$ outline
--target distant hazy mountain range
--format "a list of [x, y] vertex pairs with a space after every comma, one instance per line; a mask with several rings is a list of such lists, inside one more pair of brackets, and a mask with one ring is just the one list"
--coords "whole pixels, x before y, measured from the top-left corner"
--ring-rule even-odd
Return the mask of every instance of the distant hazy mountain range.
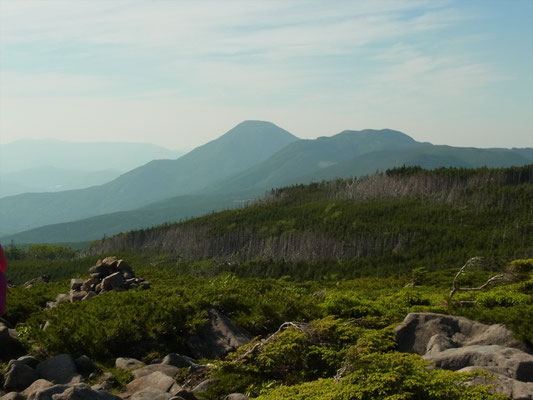
[[184, 154], [184, 152], [171, 150], [151, 144], [139, 143], [69, 142], [54, 140], [22, 140], [0, 146], [0, 197], [32, 192], [51, 192], [85, 188], [91, 186], [100, 185], [115, 179], [123, 173], [155, 159], [174, 159]]
[[26, 194], [0, 199], [0, 234], [5, 234], [1, 241], [14, 240], [18, 242], [67, 242], [91, 240], [116, 233], [200, 215], [213, 210], [236, 207], [261, 195], [271, 188], [286, 185], [340, 177], [359, 176], [400, 165], [419, 165], [428, 169], [443, 166], [466, 167], [488, 166], [501, 167], [533, 163], [533, 149], [487, 149], [440, 146], [418, 142], [401, 132], [389, 130], [344, 131], [332, 137], [323, 137], [313, 140], [301, 140], [272, 123], [259, 121], [245, 121], [215, 140], [197, 148], [178, 159], [153, 161], [132, 170], [103, 185], [77, 190], [53, 193]]

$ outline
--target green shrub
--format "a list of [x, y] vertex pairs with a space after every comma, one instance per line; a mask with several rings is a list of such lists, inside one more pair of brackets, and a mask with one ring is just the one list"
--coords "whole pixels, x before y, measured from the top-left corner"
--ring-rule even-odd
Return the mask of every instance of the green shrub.
[[503, 290], [495, 290], [488, 292], [484, 293], [480, 293], [476, 299], [476, 304], [486, 308], [503, 307], [509, 307], [524, 303], [525, 303], [531, 300], [531, 296], [525, 294], [513, 292], [507, 290], [501, 289]]

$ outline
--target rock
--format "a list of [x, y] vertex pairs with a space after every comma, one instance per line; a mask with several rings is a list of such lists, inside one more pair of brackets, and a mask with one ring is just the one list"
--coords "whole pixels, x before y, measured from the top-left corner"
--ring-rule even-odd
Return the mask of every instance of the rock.
[[121, 288], [124, 283], [124, 279], [121, 273], [119, 272], [115, 272], [102, 280], [102, 286], [103, 290], [113, 290], [119, 288]]
[[75, 291], [77, 292], [72, 291], [71, 293], [70, 291], [70, 296], [71, 302], [80, 301], [87, 295], [87, 292], [83, 291]]
[[170, 393], [164, 392], [159, 389], [155, 388], [147, 388], [135, 393], [131, 396], [130, 400], [169, 400], [173, 397]]
[[531, 351], [526, 344], [513, 338], [513, 333], [502, 325], [488, 325], [473, 321], [466, 318], [433, 313], [411, 313], [407, 315], [402, 324], [395, 328], [396, 338], [398, 345], [398, 350], [402, 352], [416, 353], [422, 355], [426, 353], [429, 341], [433, 336], [438, 334], [448, 338], [459, 347], [471, 345], [497, 345], [516, 348], [527, 352]]
[[[500, 375], [494, 373], [494, 379], [489, 379], [483, 376], [478, 376], [466, 384], [469, 385], [490, 385], [494, 387], [494, 392], [508, 396], [516, 400], [533, 400], [533, 382], [523, 382]], [[465, 367], [457, 372], [472, 372], [479, 369], [478, 367]]]
[[28, 365], [19, 361], [15, 361], [10, 364], [5, 375], [5, 380], [4, 385], [8, 390], [17, 391], [19, 392], [25, 389], [29, 386], [35, 381], [39, 379], [39, 375], [36, 370], [35, 370]]
[[118, 369], [125, 370], [129, 370], [133, 368], [142, 367], [140, 366], [145, 366], [145, 363], [133, 358], [117, 358], [115, 361], [115, 367]]
[[33, 368], [37, 365], [39, 361], [34, 357], [30, 355], [24, 355], [15, 360], [10, 360], [8, 364], [8, 369], [12, 364], [16, 362], [20, 362], [25, 364]]
[[117, 270], [122, 273], [123, 277], [126, 279], [134, 278], [135, 276], [133, 269], [131, 268], [127, 262], [121, 259], [122, 260], [118, 260], [116, 267]]
[[96, 390], [103, 391], [107, 391], [114, 387], [117, 383], [116, 378], [112, 373], [108, 372], [107, 372], [102, 375], [101, 381], [99, 384], [91, 386], [93, 390]]
[[81, 382], [81, 376], [78, 372], [74, 361], [70, 355], [66, 354], [62, 354], [44, 361], [37, 365], [37, 370], [41, 377], [52, 382], [57, 384], [76, 383]]
[[497, 345], [472, 345], [459, 348], [451, 348], [438, 353], [428, 354], [422, 357], [426, 360], [434, 363], [437, 368], [452, 370], [459, 370], [466, 367], [473, 366], [479, 367], [503, 376], [525, 382], [533, 382], [533, 356], [515, 348], [504, 347]]
[[426, 354], [432, 354], [440, 352], [450, 348], [458, 347], [456, 343], [451, 339], [441, 334], [434, 334], [430, 339], [427, 345]]
[[240, 393], [233, 393], [226, 396], [224, 400], [249, 400], [248, 396], [245, 395]]
[[176, 376], [179, 371], [177, 367], [171, 365], [165, 364], [152, 364], [141, 368], [136, 369], [131, 372], [135, 378], [140, 378], [151, 374], [158, 371], [172, 378]]
[[58, 294], [56, 297], [55, 302], [57, 303], [66, 302], [70, 301], [70, 295], [68, 294]]
[[133, 394], [147, 388], [155, 388], [168, 393], [175, 395], [181, 390], [181, 387], [177, 384], [175, 380], [161, 372], [157, 371], [143, 377], [135, 379], [126, 385], [126, 394]]
[[79, 291], [81, 287], [84, 283], [84, 280], [82, 279], [71, 279], [70, 285], [70, 289], [73, 291]]
[[96, 294], [94, 291], [90, 291], [81, 299], [82, 301], [90, 299], [97, 296], [97, 292]]
[[176, 393], [176, 397], [181, 398], [184, 400], [199, 400], [193, 393], [186, 390], [181, 390]]
[[27, 400], [55, 400], [53, 396], [57, 395], [62, 393], [71, 386], [63, 384], [57, 384], [59, 385], [54, 385], [42, 388], [32, 392], [27, 398]]
[[111, 257], [107, 257], [102, 260], [102, 264], [107, 265], [112, 267], [116, 267], [117, 263], [118, 265], [118, 261], [117, 257], [113, 256], [109, 256]]
[[24, 353], [23, 349], [17, 339], [19, 333], [12, 329], [11, 329], [6, 325], [0, 322], [0, 360], [6, 361], [19, 355]]
[[1, 397], [0, 396], [0, 400], [25, 400], [25, 397], [21, 394], [17, 392], [11, 392], [7, 394]]
[[121, 400], [121, 398], [112, 394], [102, 391], [96, 391], [86, 385], [76, 385], [68, 388], [60, 394], [53, 396], [53, 400]]
[[98, 278], [93, 278], [86, 280], [81, 286], [81, 290], [88, 292], [93, 291], [94, 291], [97, 284], [101, 282], [100, 281]]
[[161, 362], [161, 364], [165, 364], [172, 365], [178, 368], [184, 368], [191, 367], [194, 369], [201, 366], [197, 364], [195, 360], [189, 357], [180, 355], [176, 353], [171, 353], [165, 356]]
[[217, 379], [216, 378], [212, 379], [207, 379], [203, 381], [194, 387], [192, 390], [193, 393], [204, 392], [205, 392], [211, 387], [219, 383], [221, 379]]
[[233, 324], [231, 320], [224, 315], [219, 311], [213, 308], [207, 309], [209, 321], [206, 325], [199, 330], [197, 334], [190, 337], [187, 343], [193, 355], [198, 358], [217, 358], [223, 356], [241, 346], [251, 341], [252, 337], [249, 333]]
[[83, 356], [78, 357], [75, 361], [76, 368], [79, 373], [84, 376], [88, 376], [93, 372], [98, 370], [97, 366], [94, 363], [90, 358], [85, 355], [81, 355]]
[[49, 387], [53, 386], [53, 383], [47, 380], [43, 379], [38, 379], [23, 391], [23, 395], [26, 397], [30, 397], [31, 396], [35, 393], [43, 390]]
[[23, 286], [26, 288], [32, 287], [34, 284], [41, 283], [47, 283], [51, 280], [51, 276], [46, 274], [32, 279], [24, 283]]

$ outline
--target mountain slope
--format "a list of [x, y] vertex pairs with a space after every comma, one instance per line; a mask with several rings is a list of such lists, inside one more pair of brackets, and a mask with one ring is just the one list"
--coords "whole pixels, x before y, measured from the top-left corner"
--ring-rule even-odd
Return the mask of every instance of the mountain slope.
[[302, 140], [294, 143], [284, 148], [265, 161], [236, 176], [225, 181], [213, 188], [207, 188], [205, 192], [228, 192], [254, 188], [270, 188], [292, 183], [299, 182], [299, 177], [314, 173], [328, 167], [350, 159], [356, 156], [381, 150], [399, 150], [421, 145], [410, 137], [400, 132], [386, 129], [382, 130], [368, 130], [359, 131], [344, 131], [331, 137], [322, 137], [315, 140]]
[[298, 177], [298, 182], [306, 182], [367, 175], [390, 168], [403, 166], [420, 166], [424, 168], [431, 169], [442, 167], [471, 168], [486, 166], [495, 168], [526, 165], [532, 162], [513, 149], [490, 149], [464, 148], [426, 144], [422, 144], [412, 148], [404, 149], [400, 152], [392, 150], [368, 153], [329, 167]]
[[77, 170], [68, 170], [50, 166], [45, 167], [35, 167], [30, 169], [3, 174], [0, 174], [0, 197], [10, 196], [23, 193], [36, 192], [54, 192], [68, 190], [79, 189], [106, 183], [116, 178], [121, 174], [116, 170], [85, 171]]
[[134, 209], [158, 200], [180, 195], [187, 194], [244, 170], [274, 153], [289, 143], [298, 140], [295, 136], [271, 123], [259, 121], [245, 121], [217, 139], [197, 148], [176, 160], [156, 160], [135, 169], [106, 184], [85, 189], [55, 193], [24, 194], [0, 199], [0, 234], [8, 234], [49, 224], [65, 222], [107, 213]]
[[122, 211], [90, 217], [85, 219], [43, 226], [0, 238], [1, 242], [30, 243], [57, 243], [86, 242], [123, 232], [150, 227], [161, 224], [183, 220], [216, 211], [240, 207], [254, 201], [260, 193], [248, 193], [208, 195], [186, 195], [164, 200], [130, 211]]
[[529, 256], [533, 250], [533, 230], [529, 229], [531, 221], [533, 186], [533, 164], [502, 169], [448, 169], [424, 170], [418, 167], [402, 167], [360, 179], [337, 180], [307, 185], [300, 185], [274, 190], [261, 201], [244, 208], [216, 213], [180, 223], [117, 235], [98, 242], [91, 250], [92, 254], [108, 254], [140, 248], [173, 253], [184, 259], [227, 258], [233, 261], [259, 260], [278, 261], [280, 266], [291, 261], [344, 260], [349, 263], [351, 274], [368, 261], [372, 269], [382, 264], [432, 267], [443, 264], [458, 265], [470, 256], [517, 258]]

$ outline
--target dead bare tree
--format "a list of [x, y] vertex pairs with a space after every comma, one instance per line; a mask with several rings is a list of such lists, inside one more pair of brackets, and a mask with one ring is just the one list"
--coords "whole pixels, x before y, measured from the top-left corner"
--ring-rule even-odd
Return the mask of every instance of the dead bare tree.
[[452, 288], [449, 294], [448, 301], [451, 305], [452, 296], [458, 291], [480, 291], [482, 290], [491, 284], [501, 280], [504, 278], [504, 273], [495, 275], [488, 279], [485, 283], [478, 287], [463, 288], [458, 286], [458, 278], [465, 273], [466, 268], [475, 266], [479, 266], [484, 264], [484, 259], [481, 257], [473, 257], [468, 260], [460, 269], [455, 276], [452, 283]]

